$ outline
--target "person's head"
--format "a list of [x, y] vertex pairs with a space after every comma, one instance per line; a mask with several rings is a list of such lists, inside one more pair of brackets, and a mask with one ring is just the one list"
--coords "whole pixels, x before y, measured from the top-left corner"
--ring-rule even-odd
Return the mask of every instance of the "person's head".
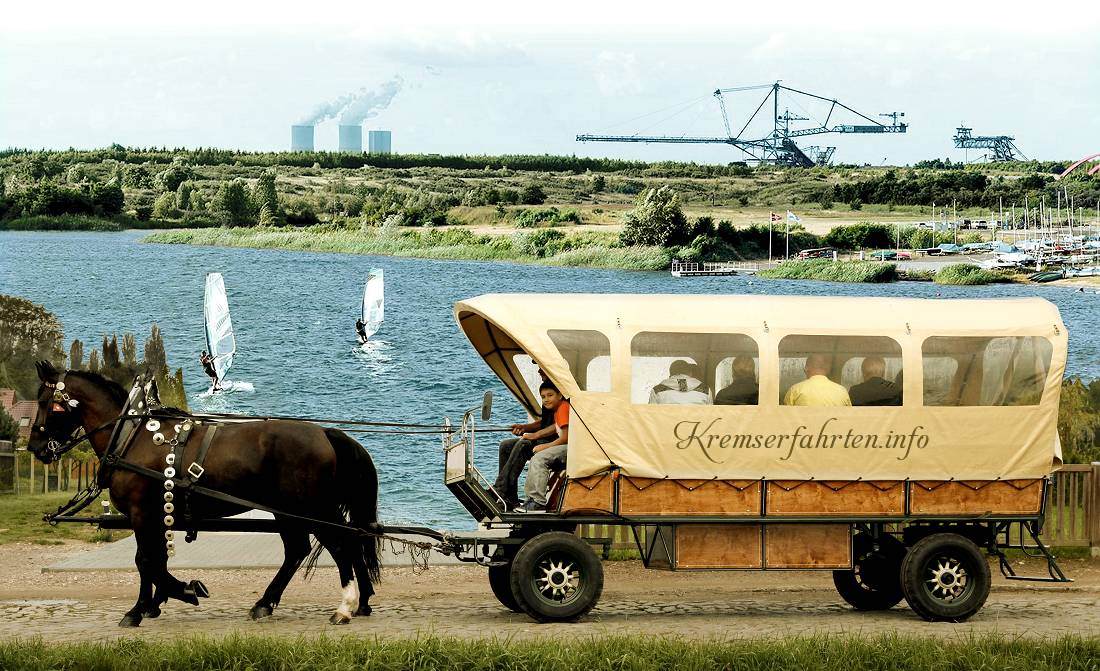
[[805, 363], [805, 373], [807, 377], [812, 377], [818, 375], [828, 376], [831, 368], [831, 360], [829, 356], [821, 353], [813, 353], [808, 356]]
[[545, 407], [551, 410], [556, 409], [563, 399], [562, 395], [555, 385], [549, 382], [545, 382], [540, 385], [539, 391], [542, 402]]
[[204, 358], [208, 356], [208, 352], [205, 350], [203, 350], [200, 356]]
[[669, 376], [672, 377], [679, 375], [685, 375], [691, 377], [697, 377], [697, 366], [689, 361], [685, 360], [676, 360], [670, 365], [669, 372]]
[[874, 378], [884, 378], [886, 367], [885, 361], [882, 357], [873, 356], [862, 359], [861, 370], [864, 381]]
[[543, 369], [540, 366], [537, 371], [537, 372], [542, 382], [545, 383], [549, 381], [549, 379], [547, 375]]
[[755, 379], [755, 365], [753, 359], [748, 356], [736, 356], [732, 363], [732, 374], [734, 379], [742, 379], [746, 378]]

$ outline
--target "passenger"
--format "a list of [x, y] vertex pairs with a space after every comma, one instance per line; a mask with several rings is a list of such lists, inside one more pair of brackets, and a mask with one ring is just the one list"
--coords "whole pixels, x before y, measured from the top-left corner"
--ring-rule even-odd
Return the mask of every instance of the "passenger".
[[545, 382], [540, 388], [540, 394], [545, 408], [553, 411], [555, 428], [557, 435], [552, 441], [533, 447], [534, 455], [531, 459], [525, 484], [526, 501], [518, 512], [546, 512], [549, 477], [553, 469], [564, 466], [567, 452], [570, 403], [551, 382]]
[[676, 360], [670, 366], [668, 378], [652, 388], [649, 399], [649, 404], [712, 404], [709, 390], [701, 380], [702, 376], [699, 366], [686, 360]]
[[[554, 411], [543, 404], [539, 419], [525, 424], [514, 424], [510, 427], [512, 432], [517, 438], [506, 439], [499, 444], [499, 470], [493, 488], [504, 501], [507, 510], [512, 510], [520, 504], [518, 493], [518, 482], [524, 467], [531, 458], [535, 446], [552, 441], [557, 435], [554, 420]], [[540, 367], [538, 372], [542, 380], [542, 384], [547, 384], [547, 377]]]
[[784, 405], [801, 406], [839, 407], [852, 405], [848, 392], [844, 386], [830, 380], [828, 376], [831, 366], [831, 359], [823, 354], [815, 353], [808, 356], [804, 368], [807, 379], [794, 385], [788, 389], [783, 401]]
[[714, 400], [714, 405], [758, 405], [758, 385], [755, 373], [755, 366], [753, 358], [748, 356], [736, 356], [731, 364], [732, 382], [716, 394]]
[[884, 378], [886, 365], [882, 357], [873, 356], [864, 358], [861, 365], [863, 382], [851, 387], [849, 394], [852, 406], [900, 406], [902, 402], [902, 393], [899, 385]]

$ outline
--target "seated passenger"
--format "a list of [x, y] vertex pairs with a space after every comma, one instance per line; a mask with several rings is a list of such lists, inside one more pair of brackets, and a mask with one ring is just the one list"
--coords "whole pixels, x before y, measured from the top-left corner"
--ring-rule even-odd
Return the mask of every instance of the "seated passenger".
[[734, 358], [731, 366], [732, 372], [732, 383], [715, 394], [714, 405], [758, 405], [758, 385], [755, 373], [755, 365], [753, 359], [748, 356], [739, 356]]
[[[499, 447], [499, 470], [493, 488], [504, 501], [507, 510], [511, 510], [519, 505], [518, 482], [524, 468], [534, 453], [533, 448], [538, 445], [552, 441], [557, 436], [553, 410], [543, 405], [539, 419], [523, 424], [514, 424], [510, 427], [512, 434], [519, 437], [502, 440]], [[538, 371], [544, 385], [547, 383], [547, 377], [540, 367]]]
[[807, 357], [804, 368], [807, 379], [792, 386], [788, 390], [783, 401], [784, 405], [803, 406], [839, 407], [852, 405], [847, 389], [842, 385], [832, 381], [828, 376], [831, 366], [831, 359], [824, 354], [814, 353]]
[[555, 428], [557, 435], [553, 441], [533, 447], [534, 455], [531, 459], [525, 484], [526, 502], [518, 511], [523, 512], [545, 512], [546, 508], [549, 481], [552, 469], [564, 466], [567, 452], [570, 405], [568, 400], [563, 398], [559, 390], [551, 382], [546, 382], [539, 388], [545, 409], [553, 411]]
[[884, 358], [877, 357], [865, 357], [862, 362], [861, 367], [863, 382], [852, 386], [849, 392], [852, 406], [900, 406], [902, 402], [901, 387], [897, 384], [884, 379], [886, 366]]
[[685, 360], [676, 360], [670, 366], [668, 378], [652, 388], [649, 399], [649, 404], [712, 404], [709, 391], [702, 381], [702, 375], [698, 365]]

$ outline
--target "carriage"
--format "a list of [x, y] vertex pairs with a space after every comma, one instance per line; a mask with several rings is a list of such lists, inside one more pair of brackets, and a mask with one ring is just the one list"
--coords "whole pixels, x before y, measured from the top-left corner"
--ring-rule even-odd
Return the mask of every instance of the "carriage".
[[[567, 465], [551, 485], [549, 513], [512, 513], [474, 465], [475, 413], [444, 438], [445, 484], [482, 527], [481, 535], [458, 540], [459, 557], [488, 565], [490, 589], [505, 607], [543, 621], [575, 620], [595, 606], [602, 591], [602, 566], [593, 548], [573, 532], [583, 523], [629, 527], [645, 568], [668, 570], [831, 570], [838, 593], [857, 610], [889, 609], [903, 600], [924, 620], [962, 621], [982, 608], [990, 588], [989, 553], [1007, 579], [1068, 582], [1040, 537], [1051, 473], [1061, 465], [1056, 423], [1068, 338], [1056, 307], [1042, 299], [966, 300], [771, 296], [483, 295], [455, 304], [455, 319], [480, 356], [522, 407], [538, 415], [537, 370], [539, 366], [572, 403]], [[831, 406], [783, 405], [785, 393], [802, 379], [809, 358], [829, 361], [828, 380], [849, 390], [859, 384], [868, 359], [897, 394], [874, 405]], [[690, 361], [709, 397], [702, 404], [653, 403], [652, 387], [666, 377], [672, 361]], [[735, 405], [714, 403], [718, 391], [732, 384], [733, 361], [750, 362], [758, 394]], [[1004, 552], [1013, 548], [1046, 561], [1046, 577], [1017, 576]]]

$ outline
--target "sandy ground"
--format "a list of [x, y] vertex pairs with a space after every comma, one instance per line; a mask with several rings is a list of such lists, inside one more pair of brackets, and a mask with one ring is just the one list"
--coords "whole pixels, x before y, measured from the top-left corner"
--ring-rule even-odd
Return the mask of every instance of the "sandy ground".
[[[315, 634], [398, 637], [434, 634], [471, 638], [660, 633], [700, 638], [780, 636], [797, 633], [886, 632], [937, 636], [989, 632], [1038, 636], [1071, 633], [1100, 636], [1100, 563], [1077, 560], [1063, 561], [1063, 567], [1076, 583], [1056, 586], [1005, 581], [995, 573], [993, 590], [984, 609], [966, 624], [923, 623], [904, 604], [884, 613], [853, 612], [835, 593], [828, 572], [721, 572], [673, 573], [646, 571], [638, 562], [605, 562], [605, 589], [599, 605], [589, 616], [575, 624], [540, 625], [500, 607], [489, 590], [484, 569], [475, 566], [435, 567], [419, 575], [408, 568], [388, 570], [373, 602], [374, 616], [356, 619], [347, 627], [334, 627], [326, 623], [340, 594], [334, 569], [322, 569], [308, 582], [298, 577], [292, 583], [274, 617], [262, 622], [252, 622], [246, 613], [273, 575], [271, 570], [213, 570], [180, 572], [180, 579], [202, 578], [212, 595], [197, 608], [177, 602], [167, 604], [160, 618], [145, 621], [137, 631], [114, 626], [136, 597], [137, 572], [42, 573], [43, 567], [81, 548], [80, 542], [56, 547], [19, 544], [0, 546], [0, 638], [38, 636], [69, 641], [119, 636], [172, 637], [187, 634], [263, 633], [284, 635]], [[1037, 573], [1040, 567], [1020, 564], [1020, 572]]]

